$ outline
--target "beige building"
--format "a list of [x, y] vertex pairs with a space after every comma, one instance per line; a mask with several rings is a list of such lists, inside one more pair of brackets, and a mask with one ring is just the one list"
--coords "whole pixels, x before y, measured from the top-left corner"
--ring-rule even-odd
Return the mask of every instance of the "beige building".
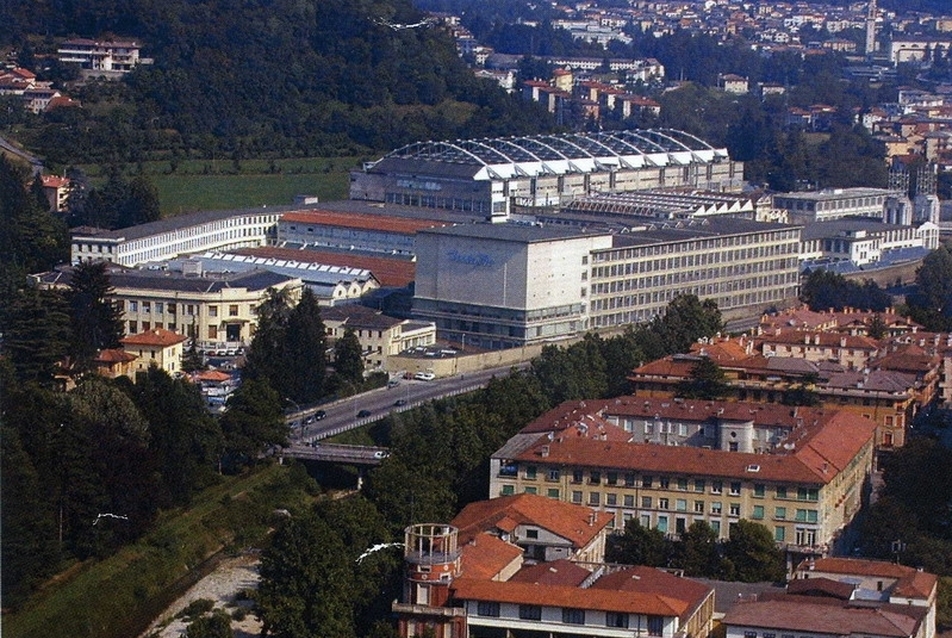
[[399, 319], [387, 316], [376, 310], [356, 304], [345, 304], [322, 310], [322, 318], [326, 328], [329, 342], [333, 343], [344, 335], [347, 328], [353, 329], [362, 347], [365, 370], [392, 370], [389, 361], [391, 357], [411, 348], [431, 346], [436, 343], [436, 327], [434, 323]]
[[154, 365], [170, 374], [174, 374], [181, 371], [181, 363], [186, 337], [166, 329], [159, 327], [140, 333], [127, 336], [122, 339], [123, 350], [138, 357], [132, 365], [132, 373], [144, 372]]
[[862, 505], [873, 460], [875, 422], [850, 412], [766, 404], [627, 397], [603, 401], [567, 402], [531, 423], [491, 456], [490, 496], [533, 493], [612, 512], [614, 525], [619, 528], [632, 519], [670, 535], [681, 534], [695, 521], [706, 521], [722, 538], [728, 538], [732, 525], [743, 518], [765, 525], [790, 557], [827, 555]]

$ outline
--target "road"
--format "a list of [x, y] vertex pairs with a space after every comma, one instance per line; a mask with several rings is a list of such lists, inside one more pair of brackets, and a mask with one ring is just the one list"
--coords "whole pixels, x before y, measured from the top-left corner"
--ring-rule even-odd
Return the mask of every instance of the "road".
[[[392, 412], [404, 411], [431, 400], [469, 392], [485, 386], [491, 378], [507, 376], [514, 366], [504, 366], [430, 381], [408, 380], [401, 379], [396, 387], [382, 388], [327, 404], [311, 407], [289, 415], [289, 423], [299, 422], [302, 426], [292, 427], [291, 444], [303, 444], [324, 439], [378, 420]], [[326, 411], [326, 417], [310, 425], [304, 425], [304, 420], [319, 409]], [[360, 417], [356, 416], [362, 410], [370, 411], [370, 416]], [[515, 367], [525, 368], [528, 362]], [[401, 406], [394, 405], [399, 401], [404, 402]]]
[[34, 173], [42, 173], [43, 167], [42, 161], [38, 158], [22, 150], [11, 144], [6, 140], [0, 136], [0, 148], [23, 159], [31, 164]]

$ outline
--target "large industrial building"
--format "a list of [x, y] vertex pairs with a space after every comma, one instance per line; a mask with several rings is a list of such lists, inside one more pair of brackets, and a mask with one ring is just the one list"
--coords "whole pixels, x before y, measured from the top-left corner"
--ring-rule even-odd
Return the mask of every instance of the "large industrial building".
[[798, 263], [800, 227], [730, 218], [715, 218], [681, 223], [642, 225], [621, 233], [525, 224], [471, 224], [421, 231], [417, 236], [417, 266], [413, 313], [417, 317], [435, 322], [443, 338], [487, 348], [515, 347], [574, 336], [592, 328], [609, 328], [648, 320], [661, 313], [675, 296], [687, 293], [715, 300], [730, 325], [759, 316], [766, 307], [785, 307], [795, 302], [798, 291]]
[[516, 206], [557, 206], [577, 197], [602, 192], [628, 192], [653, 188], [682, 187], [716, 191], [739, 190], [743, 177], [743, 164], [730, 159], [726, 148], [716, 148], [684, 131], [666, 130], [631, 130], [416, 143], [398, 149], [352, 173], [350, 195], [351, 200], [365, 200], [483, 214], [486, 218], [505, 219]]

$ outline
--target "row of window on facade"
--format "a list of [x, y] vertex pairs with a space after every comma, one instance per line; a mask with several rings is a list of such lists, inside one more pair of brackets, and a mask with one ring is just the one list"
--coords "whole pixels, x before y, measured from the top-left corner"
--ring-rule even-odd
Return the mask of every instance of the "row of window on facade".
[[[577, 625], [586, 625], [586, 610], [574, 608], [561, 608], [561, 623]], [[605, 627], [630, 629], [631, 621], [630, 614], [618, 612], [605, 612]], [[477, 616], [494, 617], [499, 617], [501, 609], [500, 603], [492, 601], [478, 601], [476, 610]], [[519, 605], [518, 613], [521, 620], [527, 620], [538, 621], [542, 619], [542, 605]], [[650, 636], [661, 636], [664, 626], [664, 617], [648, 615], [646, 619], [646, 628]]]
[[[115, 302], [119, 310], [126, 312], [133, 313], [178, 314], [179, 305], [181, 308], [181, 313], [188, 316], [196, 315], [196, 310], [200, 308], [200, 304], [177, 304], [173, 302], [161, 302], [129, 300], [119, 300]], [[228, 304], [226, 311], [228, 317], [238, 317], [240, 313], [240, 304]], [[208, 305], [207, 310], [208, 317], [219, 317], [219, 305]], [[249, 309], [254, 313], [254, 306]]]

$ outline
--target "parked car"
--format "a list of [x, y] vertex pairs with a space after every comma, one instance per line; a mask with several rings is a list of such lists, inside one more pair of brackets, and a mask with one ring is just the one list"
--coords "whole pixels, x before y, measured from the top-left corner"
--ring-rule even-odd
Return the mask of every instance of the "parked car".
[[399, 407], [399, 406], [403, 406], [407, 404], [407, 400], [405, 399], [399, 399], [395, 401], [393, 405]]
[[435, 374], [431, 372], [422, 371], [418, 372], [414, 375], [414, 379], [426, 381], [430, 381], [436, 378]]
[[399, 381], [394, 379], [395, 380], [390, 380], [387, 384], [387, 388], [391, 388], [395, 387], [399, 385]]
[[324, 410], [317, 410], [313, 415], [316, 420], [321, 420], [325, 418], [326, 418], [326, 411]]
[[364, 418], [369, 416], [372, 414], [370, 410], [366, 409], [363, 409], [358, 412], [357, 413], [357, 417], [360, 418]]

